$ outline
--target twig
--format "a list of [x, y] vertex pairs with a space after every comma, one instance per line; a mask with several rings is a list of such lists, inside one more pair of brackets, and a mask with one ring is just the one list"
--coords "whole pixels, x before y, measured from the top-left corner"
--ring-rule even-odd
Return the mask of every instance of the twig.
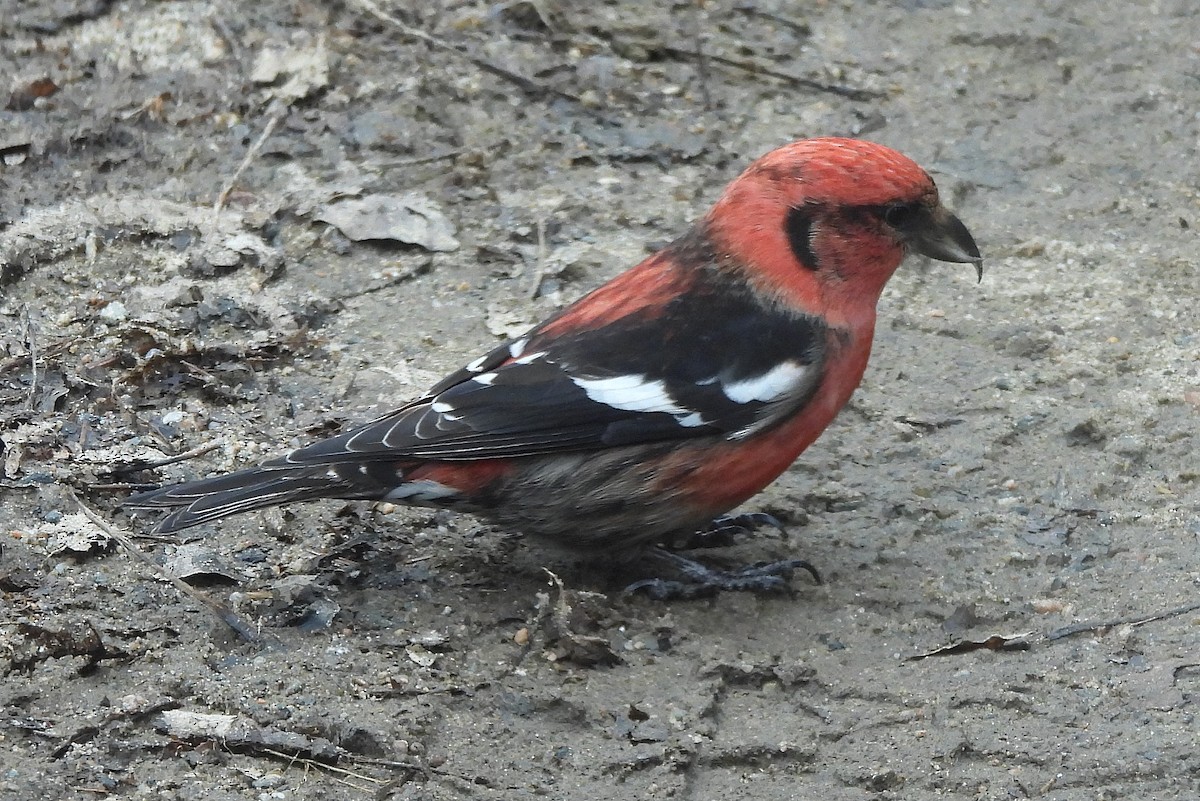
[[381, 168], [386, 168], [414, 166], [457, 158], [464, 152], [460, 149], [453, 149], [429, 155], [383, 161], [376, 163]]
[[286, 105], [279, 105], [274, 110], [260, 135], [247, 151], [242, 161], [220, 193], [214, 206], [213, 213], [213, 226], [215, 230], [221, 212], [233, 189], [242, 174], [246, 170], [279, 123], [286, 115], [288, 110]]
[[1139, 626], [1148, 623], [1200, 610], [1200, 602], [1191, 604], [1150, 614], [1100, 622], [1084, 622], [1058, 628], [1046, 634], [1045, 638], [1050, 641], [1061, 639], [1081, 633], [1097, 631], [1122, 626]]
[[[70, 346], [85, 340], [77, 339], [65, 339], [49, 344], [44, 352], [39, 354], [28, 353], [7, 359], [0, 363], [0, 375], [4, 374], [18, 368], [30, 361], [35, 354], [43, 358], [49, 358], [57, 355]], [[87, 341], [94, 339], [89, 337]]]
[[33, 409], [38, 385], [38, 358], [37, 339], [33, 325], [27, 305], [23, 311], [23, 318], [26, 343], [32, 372], [27, 404], [29, 409]]
[[676, 58], [691, 60], [704, 58], [712, 62], [758, 75], [774, 78], [798, 87], [835, 95], [858, 101], [877, 99], [883, 97], [883, 93], [876, 91], [823, 82], [772, 69], [757, 63], [733, 59], [713, 54], [695, 52], [667, 45], [654, 45], [655, 49]]
[[219, 384], [218, 379], [211, 373], [205, 370], [201, 367], [188, 361], [180, 359], [180, 365], [186, 369], [190, 374], [194, 375], [203, 380], [206, 384], [211, 385]]
[[112, 474], [159, 468], [198, 457], [220, 447], [224, 444], [224, 440], [218, 439], [174, 456], [155, 461], [139, 462], [134, 465], [124, 465], [111, 469]]
[[733, 9], [749, 16], [768, 20], [784, 26], [790, 29], [799, 36], [808, 38], [812, 34], [811, 29], [806, 23], [798, 22], [784, 16], [763, 11], [752, 4], [740, 4]]
[[382, 9], [372, 0], [353, 0], [354, 4], [378, 19], [395, 27], [404, 35], [422, 42], [433, 48], [465, 60], [482, 70], [508, 81], [528, 94], [539, 96], [548, 96], [567, 100], [602, 119], [607, 119], [599, 112], [586, 106], [581, 98], [568, 92], [546, 85], [477, 56], [473, 55], [454, 45], [421, 29], [410, 26]]
[[119, 544], [132, 556], [145, 564], [189, 598], [210, 609], [220, 619], [246, 641], [254, 643], [262, 642], [262, 638], [256, 630], [225, 605], [197, 591], [181, 579], [171, 575], [142, 552], [129, 537], [115, 528], [87, 506], [69, 489], [65, 489], [66, 494], [73, 499], [85, 516], [108, 536]]
[[219, 36], [227, 45], [233, 60], [240, 63], [242, 59], [241, 46], [236, 36], [230, 28], [220, 10], [215, 10], [209, 16], [209, 20]]
[[[307, 768], [312, 768], [334, 774], [350, 777], [380, 785], [388, 784], [388, 780], [353, 771], [328, 763], [295, 754], [289, 754], [267, 747], [260, 747], [259, 752], [289, 761], [289, 766], [296, 763], [303, 764]], [[421, 766], [409, 763], [394, 763], [393, 767], [399, 767], [411, 771], [424, 771], [425, 769]], [[344, 781], [357, 789], [368, 790], [369, 788]]]
[[695, 23], [694, 34], [696, 57], [696, 70], [703, 104], [706, 111], [711, 111], [714, 107], [712, 95], [709, 86], [709, 79], [708, 58], [703, 48], [704, 41], [698, 18], [699, 12], [698, 7], [696, 13], [692, 18]]
[[528, 291], [528, 298], [532, 300], [538, 297], [542, 282], [545, 277], [545, 264], [547, 256], [547, 249], [545, 225], [545, 217], [539, 216], [536, 223], [537, 249], [536, 260], [530, 285]]
[[993, 635], [982, 640], [963, 640], [909, 657], [908, 661], [917, 661], [929, 658], [970, 653], [980, 650], [1003, 651], [1026, 651], [1036, 646], [1084, 633], [1102, 631], [1122, 626], [1136, 626], [1200, 610], [1200, 602], [1186, 605], [1154, 613], [1106, 621], [1084, 622], [1061, 627], [1046, 633], [1026, 632], [1010, 635]]
[[[295, 754], [290, 754], [260, 745], [255, 752], [288, 761], [288, 767], [298, 764], [303, 765], [306, 774], [311, 769], [329, 774], [332, 780], [361, 791], [372, 793], [377, 799], [390, 795], [387, 789], [402, 786], [418, 775], [427, 780], [431, 773], [430, 769], [420, 764], [402, 761], [349, 758], [359, 763], [407, 771], [407, 776], [387, 779], [377, 777], [339, 767], [330, 763]], [[352, 779], [377, 785], [373, 787], [351, 781]]]

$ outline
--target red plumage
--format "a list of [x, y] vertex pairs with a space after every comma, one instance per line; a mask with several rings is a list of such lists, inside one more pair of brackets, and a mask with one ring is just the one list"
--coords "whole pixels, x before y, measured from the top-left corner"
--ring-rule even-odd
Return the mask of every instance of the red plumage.
[[[974, 263], [982, 276], [980, 253], [966, 228], [940, 204], [933, 180], [911, 160], [883, 146], [850, 139], [813, 139], [793, 142], [758, 159], [730, 184], [709, 213], [674, 243], [571, 305], [514, 342], [506, 343], [448, 377], [423, 396], [372, 423], [245, 471], [156, 490], [128, 499], [129, 506], [173, 509], [156, 530], [173, 531], [250, 509], [321, 497], [379, 500], [459, 509], [558, 543], [604, 552], [627, 553], [698, 528], [753, 496], [786, 469], [823, 432], [857, 387], [868, 362], [879, 294], [910, 249], [941, 260]], [[719, 587], [777, 586], [775, 582], [715, 583]]]

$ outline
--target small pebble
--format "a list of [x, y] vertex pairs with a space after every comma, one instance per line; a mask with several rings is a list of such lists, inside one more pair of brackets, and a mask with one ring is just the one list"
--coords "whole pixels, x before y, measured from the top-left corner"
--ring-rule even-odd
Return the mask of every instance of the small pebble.
[[120, 322], [125, 321], [128, 317], [128, 312], [124, 304], [119, 301], [112, 301], [99, 311], [99, 318], [108, 322]]
[[1030, 606], [1033, 611], [1038, 614], [1049, 614], [1061, 612], [1067, 606], [1063, 601], [1055, 599], [1035, 599], [1030, 602]]

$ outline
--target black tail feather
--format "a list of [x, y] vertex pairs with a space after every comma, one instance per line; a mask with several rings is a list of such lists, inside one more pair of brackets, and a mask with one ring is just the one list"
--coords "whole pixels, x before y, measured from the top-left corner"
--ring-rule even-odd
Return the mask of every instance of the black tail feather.
[[330, 466], [305, 466], [253, 468], [229, 474], [162, 488], [132, 496], [123, 503], [126, 507], [174, 510], [155, 527], [155, 533], [170, 533], [239, 513], [292, 502], [324, 498], [364, 498], [363, 488], [355, 486], [341, 477]]

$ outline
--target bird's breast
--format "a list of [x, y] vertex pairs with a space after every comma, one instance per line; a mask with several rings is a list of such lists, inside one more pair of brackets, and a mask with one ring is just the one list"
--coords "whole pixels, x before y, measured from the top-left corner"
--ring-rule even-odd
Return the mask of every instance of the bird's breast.
[[692, 504], [705, 507], [713, 515], [720, 515], [754, 496], [787, 469], [821, 434], [845, 405], [861, 381], [869, 358], [872, 330], [831, 329], [829, 347], [820, 385], [809, 399], [789, 416], [772, 426], [742, 440], [728, 440], [715, 444], [682, 445], [664, 464], [658, 479], [658, 490], [668, 493], [682, 493]]

